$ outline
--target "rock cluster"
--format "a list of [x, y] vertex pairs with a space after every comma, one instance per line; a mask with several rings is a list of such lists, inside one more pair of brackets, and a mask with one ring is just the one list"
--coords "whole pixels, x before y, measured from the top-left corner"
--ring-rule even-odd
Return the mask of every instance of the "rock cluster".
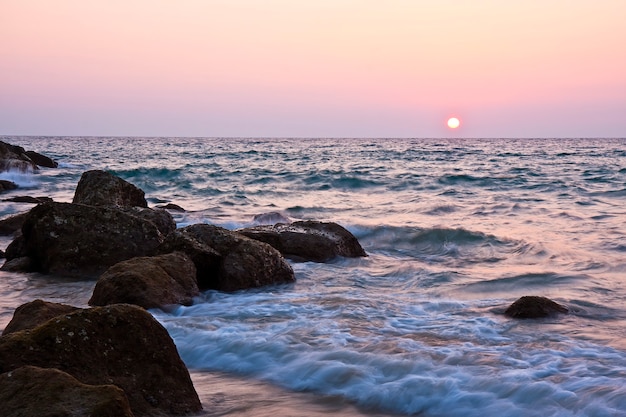
[[[294, 271], [284, 257], [321, 262], [339, 256], [367, 256], [357, 241], [348, 231], [333, 223], [303, 222], [262, 226], [238, 232], [206, 224], [196, 224], [178, 229], [171, 214], [166, 209], [148, 208], [144, 191], [107, 171], [85, 171], [78, 184], [72, 203], [62, 203], [43, 198], [19, 198], [35, 205], [31, 210], [0, 221], [0, 234], [15, 236], [7, 250], [3, 270], [51, 274], [82, 279], [98, 279], [87, 309], [37, 300], [17, 308], [11, 321], [0, 338], [0, 400], [3, 415], [157, 416], [196, 413], [202, 408], [187, 371], [166, 330], [144, 309], [191, 303], [201, 290], [233, 291], [295, 282]], [[36, 170], [38, 166], [56, 166], [55, 162], [0, 141], [0, 169]], [[287, 218], [273, 216], [274, 221]], [[173, 211], [180, 207], [165, 206]]]

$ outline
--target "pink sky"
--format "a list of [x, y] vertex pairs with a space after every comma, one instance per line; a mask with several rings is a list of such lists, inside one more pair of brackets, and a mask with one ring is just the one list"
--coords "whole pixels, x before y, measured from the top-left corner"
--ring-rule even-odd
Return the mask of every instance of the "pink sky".
[[[626, 0], [552, 0], [548, 1], [456, 0], [180, 0], [1, 0], [0, 5], [0, 135], [75, 135], [335, 137], [626, 137]], [[445, 123], [449, 116], [457, 116], [463, 124], [454, 132]]]

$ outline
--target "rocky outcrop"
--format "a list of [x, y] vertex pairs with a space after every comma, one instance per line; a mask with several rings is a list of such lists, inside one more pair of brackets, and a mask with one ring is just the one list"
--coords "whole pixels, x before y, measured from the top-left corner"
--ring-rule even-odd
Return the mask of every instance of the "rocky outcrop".
[[83, 204], [95, 206], [147, 207], [147, 203], [144, 191], [132, 184], [110, 173], [100, 170], [91, 170], [83, 173], [75, 191], [73, 199], [73, 203], [78, 204]]
[[523, 296], [510, 305], [505, 311], [504, 314], [510, 317], [523, 319], [528, 318], [539, 318], [551, 316], [561, 313], [562, 314], [567, 314], [569, 310], [565, 307], [545, 297], [535, 296]]
[[197, 278], [200, 289], [214, 289], [222, 291], [233, 291], [259, 287], [267, 285], [289, 283], [295, 281], [293, 270], [280, 253], [269, 245], [248, 238], [242, 235], [216, 226], [205, 224], [196, 224], [176, 230], [168, 236], [158, 250], [163, 253], [178, 251], [186, 253], [193, 261], [197, 269]]
[[96, 277], [109, 267], [121, 261], [140, 256], [152, 256], [163, 240], [163, 236], [154, 223], [113, 207], [96, 207], [78, 204], [52, 202], [38, 205], [29, 212], [22, 226], [22, 235], [15, 239], [6, 250], [7, 261], [27, 256], [32, 262], [33, 268], [38, 272], [78, 277]]
[[363, 257], [367, 255], [354, 235], [338, 224], [313, 221], [299, 221], [289, 224], [280, 224], [259, 226], [238, 230], [238, 232], [250, 238], [264, 242], [269, 244], [278, 250], [286, 257], [298, 261], [304, 261], [325, 262], [338, 256], [349, 257]]
[[24, 148], [6, 143], [0, 140], [0, 172], [13, 170], [23, 172], [34, 172], [38, 170], [37, 165], [27, 156]]
[[20, 306], [15, 311], [13, 317], [4, 330], [2, 334], [4, 335], [18, 331], [32, 329], [52, 318], [65, 314], [69, 314], [78, 310], [79, 308], [64, 304], [48, 302], [38, 299]]
[[157, 209], [137, 207], [116, 207], [120, 210], [126, 213], [151, 222], [157, 227], [161, 234], [165, 236], [167, 235], [176, 229], [176, 223], [173, 218], [173, 217], [167, 210], [156, 208]]
[[188, 255], [178, 252], [152, 257], [140, 257], [121, 262], [108, 269], [99, 279], [94, 289], [89, 305], [98, 306], [120, 303], [134, 304], [148, 309], [174, 304], [191, 304], [193, 297], [198, 296], [199, 292], [196, 279], [196, 268]]
[[0, 402], [3, 416], [10, 417], [32, 416], [45, 417], [71, 416], [76, 417], [133, 417], [128, 400], [123, 390], [114, 385], [88, 385], [82, 383], [70, 375], [57, 369], [47, 369], [30, 366], [25, 366], [0, 375]]
[[53, 202], [52, 198], [48, 197], [42, 197], [22, 196], [17, 196], [6, 199], [1, 200], [3, 201], [10, 202], [25, 203], [38, 204], [46, 202]]
[[47, 168], [58, 168], [58, 163], [49, 157], [41, 154], [34, 151], [25, 151], [25, 155], [34, 162], [37, 166]]
[[28, 365], [46, 368], [55, 368], [72, 376], [82, 383], [90, 385], [115, 385], [124, 391], [135, 416], [180, 415], [197, 412], [202, 408], [188, 373], [169, 334], [150, 314], [140, 307], [122, 304], [85, 309], [55, 317], [32, 329], [14, 332], [0, 337], [0, 373], [11, 372]]

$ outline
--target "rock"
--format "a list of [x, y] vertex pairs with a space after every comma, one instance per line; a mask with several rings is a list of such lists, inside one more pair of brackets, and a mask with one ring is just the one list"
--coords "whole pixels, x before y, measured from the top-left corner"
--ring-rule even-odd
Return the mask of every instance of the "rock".
[[9, 191], [13, 190], [18, 188], [17, 184], [14, 183], [14, 182], [6, 180], [0, 180], [0, 192]]
[[7, 171], [33, 172], [38, 171], [38, 167], [25, 153], [26, 151], [22, 147], [13, 145], [0, 141], [0, 172]]
[[196, 279], [196, 268], [188, 255], [178, 252], [152, 257], [139, 257], [118, 263], [107, 270], [99, 279], [94, 289], [89, 305], [98, 306], [120, 303], [134, 304], [148, 309], [173, 304], [191, 305], [193, 297], [200, 295]]
[[180, 251], [186, 253], [193, 261], [197, 269], [197, 278], [200, 289], [213, 289], [223, 291], [233, 291], [277, 284], [290, 283], [295, 281], [293, 270], [277, 250], [264, 243], [249, 239], [242, 235], [216, 226], [205, 224], [197, 224], [178, 229], [168, 236], [159, 250], [163, 253], [174, 251]]
[[28, 215], [28, 212], [25, 212], [17, 214], [2, 219], [0, 222], [0, 235], [5, 236], [12, 235], [21, 230], [21, 228], [25, 220]]
[[41, 204], [31, 209], [22, 226], [22, 235], [14, 240], [6, 250], [7, 260], [26, 256], [32, 259], [36, 271], [46, 274], [54, 274], [75, 277], [96, 277], [109, 267], [121, 261], [140, 256], [152, 256], [164, 238], [153, 222], [134, 216], [114, 207], [98, 207], [76, 204], [52, 202]]
[[49, 368], [56, 368], [71, 375], [84, 384], [94, 385], [113, 384], [125, 391], [134, 416], [179, 415], [201, 411], [201, 405], [186, 368], [180, 357], [172, 340], [165, 328], [145, 310], [136, 306], [119, 304], [78, 310], [73, 313], [58, 316], [32, 329], [15, 332], [0, 337], [0, 374], [28, 365]]
[[67, 314], [80, 310], [76, 307], [58, 303], [48, 302], [38, 299], [20, 306], [15, 311], [13, 317], [4, 330], [2, 334], [4, 335], [18, 331], [32, 329], [49, 320], [60, 315]]
[[256, 225], [273, 225], [279, 223], [291, 223], [291, 220], [282, 214], [278, 212], [267, 212], [269, 213], [264, 213], [253, 216], [253, 223]]
[[25, 366], [0, 375], [0, 401], [3, 416], [10, 417], [28, 416], [49, 417], [69, 416], [78, 417], [133, 417], [128, 400], [123, 390], [114, 385], [88, 385], [82, 383], [70, 375], [57, 369], [47, 369], [30, 366]]
[[[5, 261], [0, 270], [7, 272], [36, 272], [36, 266], [31, 258], [27, 257], [18, 257], [20, 258], [15, 258]], [[3, 258], [7, 258], [6, 252], [4, 254]]]
[[25, 154], [27, 156], [39, 167], [54, 168], [58, 168], [58, 163], [49, 157], [33, 151], [26, 151]]
[[176, 229], [176, 223], [173, 218], [173, 216], [166, 210], [162, 209], [158, 209], [135, 207], [117, 207], [122, 211], [129, 214], [154, 223], [164, 237]]
[[304, 261], [325, 262], [338, 256], [349, 257], [363, 257], [367, 255], [355, 237], [348, 231], [338, 224], [313, 221], [299, 221], [289, 224], [279, 224], [254, 227], [238, 230], [238, 232], [250, 238], [268, 243], [278, 250], [286, 257], [298, 261]]
[[15, 197], [14, 197], [2, 200], [2, 201], [9, 202], [28, 203], [37, 204], [47, 202], [53, 202], [52, 198], [48, 197], [43, 197], [21, 196], [17, 196]]
[[83, 204], [97, 206], [103, 206], [142, 207], [146, 208], [147, 204], [144, 191], [116, 176], [107, 172], [100, 170], [91, 170], [83, 173], [75, 191], [74, 197], [72, 202], [76, 204]]
[[560, 313], [566, 314], [569, 310], [565, 307], [545, 297], [533, 296], [523, 296], [517, 300], [507, 308], [504, 314], [513, 318], [538, 318], [551, 316]]
[[182, 207], [176, 204], [170, 203], [168, 203], [168, 204], [156, 206], [158, 208], [163, 209], [180, 212], [185, 212], [186, 210]]

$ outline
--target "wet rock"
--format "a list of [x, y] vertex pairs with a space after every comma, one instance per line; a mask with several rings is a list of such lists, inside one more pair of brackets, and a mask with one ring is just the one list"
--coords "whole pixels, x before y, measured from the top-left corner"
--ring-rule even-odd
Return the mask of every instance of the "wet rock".
[[28, 212], [21, 213], [9, 216], [0, 220], [0, 236], [6, 236], [13, 235], [20, 230], [28, 214]]
[[[7, 272], [36, 272], [36, 266], [32, 259], [28, 257], [18, 257], [20, 258], [15, 258], [5, 261], [0, 270]], [[7, 258], [6, 252], [4, 253], [2, 258]]]
[[132, 184], [110, 173], [100, 170], [91, 170], [83, 173], [74, 194], [73, 203], [97, 206], [147, 207], [147, 203], [144, 191]]
[[30, 330], [17, 331], [0, 337], [0, 373], [5, 373], [29, 365], [45, 368], [56, 368], [71, 375], [84, 384], [95, 385], [112, 384], [124, 390], [134, 416], [179, 415], [197, 412], [202, 408], [186, 367], [180, 358], [172, 340], [164, 327], [142, 308], [123, 304], [79, 310], [53, 318]]
[[57, 369], [47, 369], [30, 366], [25, 366], [0, 375], [0, 402], [3, 416], [18, 416], [57, 417], [62, 416], [85, 417], [133, 417], [128, 400], [123, 390], [114, 385], [88, 385], [82, 383], [70, 375]]
[[18, 188], [18, 185], [11, 181], [5, 180], [0, 180], [0, 192], [2, 192], [14, 190]]
[[279, 223], [291, 223], [291, 220], [289, 218], [278, 212], [267, 212], [269, 213], [264, 213], [253, 216], [253, 223], [256, 225], [273, 225]]
[[19, 306], [15, 311], [13, 317], [6, 327], [2, 334], [4, 335], [18, 331], [32, 329], [49, 320], [60, 315], [72, 313], [80, 309], [69, 305], [44, 301], [39, 299]]
[[191, 304], [193, 297], [198, 296], [199, 292], [196, 279], [196, 269], [191, 259], [185, 254], [178, 252], [158, 256], [134, 258], [117, 264], [108, 269], [99, 279], [94, 289], [89, 305], [98, 306], [119, 303], [134, 304], [148, 309], [174, 304]]
[[504, 314], [510, 317], [523, 319], [526, 318], [538, 318], [551, 316], [560, 313], [564, 314], [568, 313], [568, 309], [565, 307], [545, 297], [535, 296], [523, 296], [517, 300], [506, 309]]
[[6, 143], [7, 142], [0, 141], [0, 172], [7, 171], [33, 172], [38, 171], [37, 165], [27, 156], [24, 148]]
[[159, 250], [163, 253], [174, 251], [180, 251], [186, 253], [193, 261], [197, 269], [197, 278], [200, 289], [214, 289], [222, 291], [234, 291], [270, 285], [288, 283], [295, 281], [293, 270], [280, 253], [269, 245], [248, 238], [242, 235], [216, 226], [205, 224], [196, 224], [176, 230], [168, 236]]
[[52, 202], [38, 205], [31, 210], [26, 218], [22, 227], [22, 235], [15, 239], [6, 250], [7, 260], [28, 256], [32, 261], [37, 272], [77, 277], [96, 277], [109, 267], [121, 261], [140, 256], [152, 256], [163, 240], [163, 236], [153, 222], [129, 214], [114, 207], [98, 207], [76, 204]]
[[325, 262], [338, 256], [349, 257], [363, 257], [367, 255], [356, 238], [351, 233], [341, 226], [335, 223], [331, 223], [312, 221], [299, 221], [289, 224], [279, 224], [254, 227], [238, 230], [238, 232], [250, 238], [268, 243], [279, 251], [286, 257], [298, 261], [304, 261]]
[[41, 154], [34, 151], [26, 151], [25, 154], [27, 156], [39, 167], [52, 168], [58, 168], [58, 163], [52, 159], [47, 156]]
[[185, 212], [186, 210], [182, 207], [176, 204], [170, 203], [168, 203], [168, 204], [156, 206], [158, 208], [163, 209], [180, 212]]
[[48, 197], [42, 197], [22, 196], [18, 196], [2, 200], [6, 202], [29, 203], [36, 204], [53, 201], [52, 198]]

